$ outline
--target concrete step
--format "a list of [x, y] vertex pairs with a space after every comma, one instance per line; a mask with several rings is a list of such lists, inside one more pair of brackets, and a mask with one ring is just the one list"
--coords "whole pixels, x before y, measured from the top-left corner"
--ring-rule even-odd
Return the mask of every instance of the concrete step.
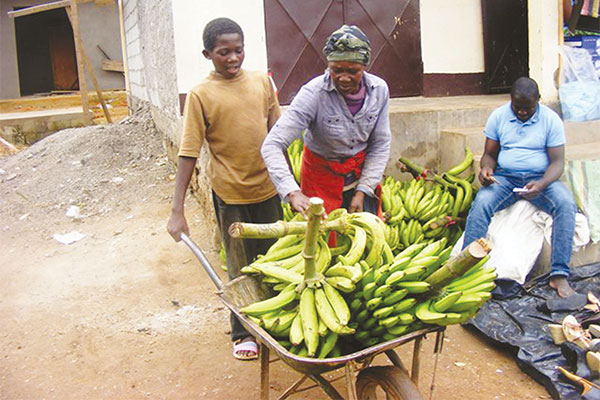
[[[591, 242], [576, 251], [572, 252], [570, 263], [570, 267], [573, 268], [586, 265], [593, 264], [600, 262], [600, 243], [595, 243]], [[545, 239], [541, 251], [531, 271], [528, 276], [528, 280], [535, 278], [548, 272], [550, 272], [551, 260], [551, 245]]]
[[[484, 127], [482, 126], [444, 129], [440, 131], [440, 156], [439, 171], [443, 171], [448, 169], [462, 160], [464, 156], [464, 151], [465, 147], [470, 147], [475, 157], [474, 166], [464, 174], [473, 172], [477, 173], [479, 169], [479, 162], [484, 149], [485, 137], [483, 133]], [[567, 160], [580, 160], [600, 158], [600, 119], [595, 121], [577, 122], [565, 122], [565, 131], [567, 142], [565, 150]]]
[[[440, 154], [446, 151], [440, 140], [440, 131], [445, 127], [454, 127], [459, 130], [467, 127], [482, 126], [491, 112], [496, 108], [510, 100], [508, 93], [499, 95], [462, 96], [439, 98], [428, 98], [416, 97], [391, 99], [389, 109], [392, 138], [390, 157], [385, 173], [397, 179], [407, 179], [407, 174], [400, 174], [397, 163], [398, 158], [403, 156], [418, 164], [428, 168], [439, 170]], [[457, 158], [461, 157], [464, 153], [461, 147]]]
[[596, 159], [600, 158], [600, 141], [591, 142], [571, 145], [572, 144], [567, 144], [565, 148], [565, 157], [567, 161], [582, 160], [587, 160]]

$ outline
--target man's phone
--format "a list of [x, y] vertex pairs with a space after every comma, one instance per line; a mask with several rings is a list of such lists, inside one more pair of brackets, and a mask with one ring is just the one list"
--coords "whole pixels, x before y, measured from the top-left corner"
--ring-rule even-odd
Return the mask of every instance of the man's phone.
[[527, 192], [530, 190], [526, 188], [514, 188], [513, 191], [515, 193], [520, 193]]

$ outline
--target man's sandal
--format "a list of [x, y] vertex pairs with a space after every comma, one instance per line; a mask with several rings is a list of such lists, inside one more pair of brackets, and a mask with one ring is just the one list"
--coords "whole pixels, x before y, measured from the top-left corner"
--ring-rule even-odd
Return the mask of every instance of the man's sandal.
[[255, 341], [251, 340], [244, 341], [244, 339], [240, 339], [234, 343], [233, 348], [233, 357], [239, 360], [256, 360], [258, 357], [258, 346]]

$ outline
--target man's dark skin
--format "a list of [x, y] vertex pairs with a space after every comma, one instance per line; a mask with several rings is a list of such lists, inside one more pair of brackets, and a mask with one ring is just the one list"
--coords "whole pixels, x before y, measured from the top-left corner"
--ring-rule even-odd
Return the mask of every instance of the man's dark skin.
[[[528, 200], [535, 199], [550, 184], [560, 178], [564, 170], [565, 156], [565, 152], [564, 145], [545, 149], [547, 150], [550, 163], [541, 180], [527, 182], [524, 188], [528, 190], [521, 193], [522, 197]], [[519, 120], [524, 122], [530, 119], [535, 113], [540, 97], [536, 86], [527, 84], [525, 80], [521, 86], [511, 94], [511, 108]], [[497, 166], [497, 160], [500, 149], [500, 143], [494, 140], [486, 138], [484, 153], [480, 163], [481, 169], [478, 177], [481, 184], [485, 186], [489, 185], [495, 182], [493, 174]], [[564, 298], [576, 293], [570, 286], [566, 277], [562, 276], [552, 276], [549, 281], [549, 286], [556, 290], [559, 296]]]

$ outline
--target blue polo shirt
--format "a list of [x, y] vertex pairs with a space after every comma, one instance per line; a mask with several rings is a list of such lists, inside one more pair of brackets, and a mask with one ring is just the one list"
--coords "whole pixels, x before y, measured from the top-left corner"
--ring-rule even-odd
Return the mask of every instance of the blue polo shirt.
[[546, 106], [539, 104], [537, 110], [529, 120], [523, 122], [518, 119], [512, 110], [510, 102], [493, 111], [488, 119], [484, 132], [486, 137], [500, 143], [500, 148], [497, 162], [499, 167], [509, 172], [524, 173], [544, 173], [549, 163], [547, 148], [560, 146], [566, 144], [563, 122], [557, 114]]

